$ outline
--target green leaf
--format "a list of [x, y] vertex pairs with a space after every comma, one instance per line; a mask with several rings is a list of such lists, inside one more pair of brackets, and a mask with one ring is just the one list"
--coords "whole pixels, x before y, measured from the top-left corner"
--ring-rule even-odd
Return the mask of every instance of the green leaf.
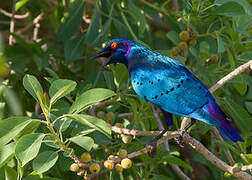
[[58, 158], [58, 153], [53, 151], [47, 151], [40, 153], [33, 161], [33, 170], [37, 172], [38, 173], [43, 173], [47, 171], [52, 168], [55, 164]]
[[234, 2], [240, 4], [244, 9], [247, 14], [251, 15], [251, 5], [245, 0], [216, 0], [215, 4], [217, 5], [221, 5], [226, 3], [229, 2]]
[[225, 103], [229, 111], [231, 116], [234, 118], [234, 122], [235, 121], [237, 126], [241, 129], [243, 133], [249, 133], [252, 129], [252, 118], [249, 114], [244, 108], [237, 104], [232, 100], [230, 98], [224, 97]]
[[233, 79], [237, 81], [238, 82], [232, 82], [232, 83], [235, 88], [240, 94], [242, 96], [244, 96], [246, 94], [247, 90], [247, 85], [243, 77], [241, 76], [237, 76]]
[[179, 38], [179, 34], [177, 32], [173, 31], [169, 31], [166, 35], [168, 39], [172, 41], [174, 45], [176, 45], [180, 42]]
[[250, 112], [252, 115], [252, 102], [247, 102], [249, 101], [245, 102], [245, 105], [249, 113]]
[[12, 180], [17, 179], [17, 172], [12, 168], [8, 166], [5, 166], [5, 180]]
[[68, 114], [65, 116], [77, 122], [90, 127], [99, 131], [109, 137], [111, 136], [111, 131], [109, 127], [105, 121], [101, 119], [95, 118], [97, 117], [81, 114]]
[[49, 94], [51, 98], [51, 104], [53, 104], [59, 99], [65, 96], [74, 90], [77, 84], [77, 83], [71, 80], [61, 79], [60, 79], [53, 81], [53, 82], [50, 87], [49, 90]]
[[225, 46], [223, 45], [225, 45], [223, 40], [221, 36], [217, 35], [217, 41], [218, 53], [221, 53], [225, 51]]
[[84, 108], [89, 105], [92, 105], [109, 98], [117, 94], [114, 93], [114, 92], [108, 89], [99, 88], [95, 88], [90, 90], [89, 90], [81, 94], [75, 101], [72, 105], [70, 109], [69, 113], [74, 113], [72, 112], [78, 113]]
[[15, 7], [15, 11], [17, 11], [26, 4], [29, 0], [20, 0], [16, 3]]
[[24, 76], [23, 81], [23, 85], [26, 90], [30, 93], [37, 102], [40, 102], [38, 101], [37, 92], [41, 92], [39, 93], [43, 94], [43, 90], [42, 87], [36, 77], [28, 74]]
[[99, 34], [99, 14], [98, 10], [95, 10], [95, 12], [92, 18], [91, 22], [92, 22], [89, 26], [87, 32], [85, 42], [87, 44], [92, 44], [98, 36]]
[[192, 167], [185, 162], [178, 158], [174, 156], [167, 156], [162, 158], [163, 161], [167, 161], [169, 163], [175, 164], [182, 167], [189, 169], [191, 172], [193, 170]]
[[94, 140], [90, 137], [86, 136], [79, 135], [81, 136], [76, 136], [69, 139], [70, 141], [78, 145], [88, 151], [90, 151], [92, 148], [94, 144]]
[[0, 145], [0, 168], [4, 166], [8, 161], [14, 157], [15, 145], [13, 141], [12, 143], [10, 143], [6, 145]]
[[0, 144], [4, 145], [11, 141], [14, 138], [32, 121], [29, 117], [11, 117], [6, 119], [0, 120]]
[[217, 15], [221, 15], [229, 17], [237, 16], [246, 14], [244, 9], [240, 4], [235, 2], [230, 2], [230, 1], [228, 2], [216, 7], [215, 5], [212, 12], [213, 13]]
[[76, 60], [83, 54], [84, 50], [85, 41], [85, 37], [86, 37], [84, 33], [83, 34], [79, 36], [72, 39], [67, 40], [67, 42], [65, 44], [64, 51], [65, 61], [68, 63], [74, 62]]
[[46, 134], [38, 133], [33, 133], [35, 134], [30, 134], [23, 136], [18, 140], [16, 145], [15, 152], [16, 157], [20, 163], [22, 167], [37, 156], [38, 153], [43, 139], [45, 135]]
[[82, 0], [76, 0], [71, 8], [69, 13], [69, 17], [66, 18], [65, 22], [64, 22], [60, 24], [57, 36], [57, 40], [62, 41], [64, 41], [68, 39], [75, 33], [76, 33], [79, 28], [82, 21], [82, 17], [84, 9], [84, 1]]

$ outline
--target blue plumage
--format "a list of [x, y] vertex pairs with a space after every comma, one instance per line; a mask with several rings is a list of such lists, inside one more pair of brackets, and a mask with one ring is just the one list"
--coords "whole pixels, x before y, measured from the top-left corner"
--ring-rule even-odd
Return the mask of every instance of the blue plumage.
[[139, 97], [156, 105], [166, 112], [169, 112], [166, 117], [167, 125], [171, 123], [171, 119], [169, 113], [197, 119], [209, 124], [217, 127], [223, 136], [227, 139], [235, 142], [238, 141], [243, 141], [242, 137], [234, 129], [227, 120], [226, 115], [222, 112], [209, 91], [184, 65], [168, 57], [156, 52], [150, 50], [144, 46], [137, 43], [131, 40], [123, 39], [115, 39], [110, 41], [102, 51], [92, 58], [101, 57], [108, 57], [108, 60], [104, 63], [102, 67], [108, 64], [115, 63], [122, 63], [126, 65], [130, 74], [130, 80], [134, 90]]

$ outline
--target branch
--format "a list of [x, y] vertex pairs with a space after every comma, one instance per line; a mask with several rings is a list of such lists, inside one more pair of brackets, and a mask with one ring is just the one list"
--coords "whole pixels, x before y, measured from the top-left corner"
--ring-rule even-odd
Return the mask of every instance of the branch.
[[[30, 14], [29, 12], [24, 13], [26, 14], [20, 15], [14, 15], [13, 19], [14, 18], [15, 19], [23, 19], [27, 18]], [[8, 17], [12, 18], [12, 17], [12, 13], [10, 13], [1, 8], [0, 9], [0, 13], [1, 13]]]
[[[189, 145], [195, 150], [202, 154], [205, 158], [211, 162], [216, 166], [224, 171], [229, 173], [235, 177], [240, 178], [238, 179], [251, 180], [252, 176], [245, 172], [241, 172], [251, 168], [251, 165], [245, 166], [240, 167], [242, 168], [233, 167], [227, 164], [223, 161], [218, 158], [198, 141], [186, 133], [184, 133], [182, 137], [183, 141]], [[157, 145], [164, 143], [169, 140], [181, 136], [181, 132], [179, 129], [178, 131], [170, 132], [168, 134], [157, 141]], [[145, 154], [151, 150], [146, 147], [138, 151], [134, 152], [131, 153], [127, 155], [127, 158], [132, 158]], [[77, 164], [82, 168], [86, 169], [93, 163], [81, 163], [76, 157], [72, 155], [72, 159], [74, 159]], [[115, 163], [119, 163], [122, 159], [120, 158], [116, 158], [112, 160]], [[113, 131], [114, 126], [111, 126], [111, 130]], [[102, 165], [103, 161], [98, 163]]]
[[13, 0], [13, 4], [11, 17], [10, 26], [10, 32], [11, 34], [9, 36], [9, 45], [13, 45], [13, 41], [14, 39], [12, 34], [14, 33], [15, 24], [14, 20], [15, 12], [16, 0]]
[[[240, 74], [250, 68], [251, 70], [252, 68], [252, 60], [251, 60], [246, 63], [240, 66], [230, 73], [217, 82], [217, 83], [210, 88], [209, 91], [212, 93], [217, 89], [221, 87], [227, 82], [236, 76]], [[224, 152], [226, 155], [231, 165], [235, 164], [234, 163], [234, 161], [230, 152], [228, 149], [225, 149]], [[214, 133], [216, 136], [216, 138], [223, 141], [223, 139], [218, 130], [214, 127], [212, 129]], [[181, 129], [183, 129], [189, 122], [189, 118], [183, 118], [181, 125]]]

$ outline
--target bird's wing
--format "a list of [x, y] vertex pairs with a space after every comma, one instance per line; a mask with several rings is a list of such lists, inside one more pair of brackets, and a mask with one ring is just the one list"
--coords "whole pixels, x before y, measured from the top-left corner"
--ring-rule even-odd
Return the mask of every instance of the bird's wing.
[[208, 103], [208, 99], [207, 95], [208, 91], [206, 87], [188, 70], [183, 65], [176, 62], [169, 63], [156, 63], [152, 66], [141, 65], [134, 69], [131, 73], [131, 80], [133, 87], [136, 92], [140, 97], [149, 101], [163, 109], [168, 112], [182, 116], [186, 116], [196, 110]]

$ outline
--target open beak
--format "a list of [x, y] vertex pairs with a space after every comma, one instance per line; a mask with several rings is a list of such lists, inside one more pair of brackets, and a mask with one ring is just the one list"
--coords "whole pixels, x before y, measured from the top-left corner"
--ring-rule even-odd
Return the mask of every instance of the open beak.
[[89, 60], [91, 60], [95, 59], [99, 57], [108, 57], [108, 58], [102, 65], [99, 70], [99, 73], [106, 65], [110, 64], [112, 53], [111, 51], [102, 51], [104, 52], [100, 52], [91, 57]]

